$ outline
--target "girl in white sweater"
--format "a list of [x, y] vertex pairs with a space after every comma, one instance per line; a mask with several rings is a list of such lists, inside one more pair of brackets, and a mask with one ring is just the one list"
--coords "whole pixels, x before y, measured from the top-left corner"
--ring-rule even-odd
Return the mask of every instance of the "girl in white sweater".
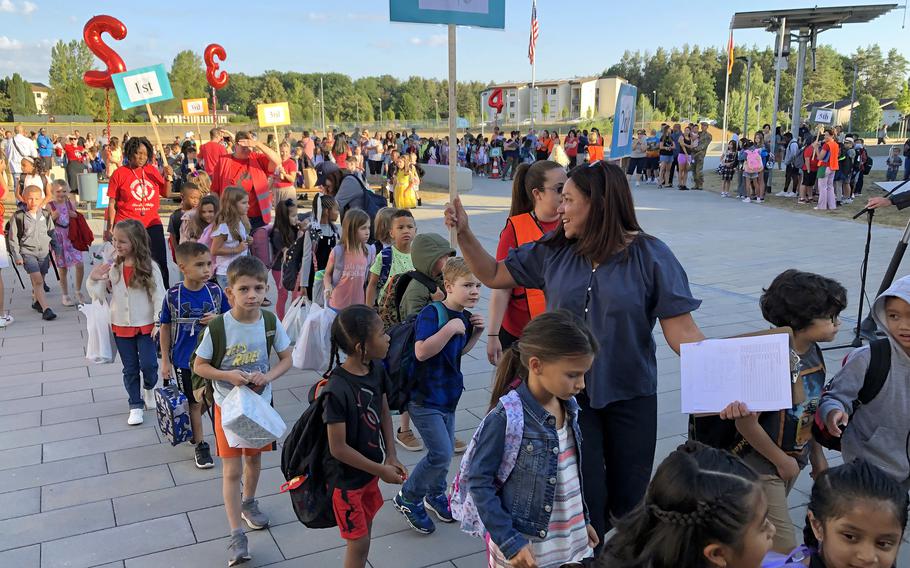
[[[152, 260], [147, 232], [142, 224], [136, 220], [128, 219], [115, 224], [112, 240], [116, 253], [112, 262], [100, 264], [93, 269], [89, 277], [87, 288], [92, 299], [102, 299], [110, 292], [111, 325], [117, 347], [123, 366], [123, 380], [129, 399], [130, 412], [128, 420], [129, 426], [143, 423], [143, 408], [154, 409], [155, 405], [153, 390], [157, 382], [158, 366], [154, 338], [158, 332], [159, 309], [163, 302], [166, 292], [158, 265]], [[143, 378], [142, 384], [144, 391], [140, 388], [140, 371]]]

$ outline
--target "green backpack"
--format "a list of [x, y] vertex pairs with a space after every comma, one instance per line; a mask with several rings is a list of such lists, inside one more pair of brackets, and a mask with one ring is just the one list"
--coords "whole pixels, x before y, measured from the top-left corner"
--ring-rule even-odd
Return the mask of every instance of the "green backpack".
[[[216, 368], [220, 368], [226, 352], [226, 338], [224, 320], [224, 315], [222, 314], [212, 320], [207, 326], [212, 342], [212, 356], [209, 364]], [[192, 387], [195, 398], [202, 405], [204, 410], [210, 410], [214, 407], [213, 382], [198, 375], [195, 370], [196, 351], [190, 357], [190, 366], [192, 374]], [[261, 310], [264, 322], [268, 357], [271, 353], [278, 323], [277, 316], [272, 312], [265, 310]], [[200, 343], [205, 333], [200, 333], [198, 340]]]

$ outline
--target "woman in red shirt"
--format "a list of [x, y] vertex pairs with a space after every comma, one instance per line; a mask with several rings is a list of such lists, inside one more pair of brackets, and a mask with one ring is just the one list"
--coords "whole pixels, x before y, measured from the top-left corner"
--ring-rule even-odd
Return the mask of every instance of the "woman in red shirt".
[[569, 168], [570, 170], [577, 165], [578, 141], [576, 137], [576, 133], [574, 129], [569, 131], [563, 144], [566, 154], [570, 158]]
[[168, 188], [174, 175], [171, 166], [164, 165], [164, 178], [156, 166], [149, 162], [155, 157], [153, 147], [146, 137], [133, 137], [128, 140], [124, 146], [123, 152], [128, 161], [128, 165], [117, 169], [110, 178], [108, 190], [109, 203], [104, 234], [104, 240], [111, 241], [111, 227], [124, 219], [135, 219], [144, 225], [149, 237], [149, 244], [152, 257], [159, 266], [165, 286], [169, 287], [169, 277], [167, 265], [167, 251], [164, 230], [159, 214], [160, 198], [168, 196]]
[[84, 162], [85, 150], [84, 146], [80, 145], [74, 135], [67, 136], [67, 142], [64, 146], [64, 151], [66, 158], [66, 164], [65, 169], [67, 182], [71, 189], [78, 189], [78, 175], [85, 172], [86, 168]]
[[[537, 240], [545, 234], [556, 229], [560, 220], [557, 210], [562, 201], [562, 188], [567, 178], [565, 168], [556, 162], [548, 160], [540, 160], [530, 164], [520, 164], [516, 170], [513, 182], [510, 215], [500, 236], [496, 257], [499, 261], [505, 259], [510, 250]], [[545, 309], [545, 300], [542, 291], [522, 288], [491, 290], [489, 313], [487, 352], [490, 364], [497, 365], [504, 349], [508, 349], [519, 337], [529, 321]]]

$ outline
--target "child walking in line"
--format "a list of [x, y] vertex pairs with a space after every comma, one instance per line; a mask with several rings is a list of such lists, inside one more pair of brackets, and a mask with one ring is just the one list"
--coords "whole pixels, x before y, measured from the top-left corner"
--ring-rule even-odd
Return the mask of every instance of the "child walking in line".
[[722, 179], [722, 190], [720, 196], [725, 198], [730, 196], [730, 187], [732, 179], [736, 171], [737, 159], [737, 153], [736, 142], [731, 140], [727, 143], [727, 148], [724, 154], [720, 168], [720, 172]]
[[42, 314], [42, 319], [46, 321], [54, 320], [57, 316], [49, 306], [44, 286], [45, 279], [49, 266], [51, 250], [56, 247], [56, 232], [51, 217], [42, 206], [45, 200], [44, 192], [39, 186], [29, 185], [23, 189], [24, 208], [17, 209], [10, 217], [8, 243], [10, 256], [17, 265], [22, 266], [29, 277], [32, 287], [32, 308]]
[[[327, 427], [328, 443], [331, 459], [340, 462], [340, 475], [335, 481], [332, 497], [333, 509], [341, 535], [347, 542], [344, 568], [361, 568], [366, 566], [370, 545], [372, 522], [384, 502], [378, 484], [380, 479], [387, 483], [399, 485], [407, 478], [407, 470], [397, 459], [395, 445], [391, 443], [392, 425], [386, 390], [388, 378], [384, 366], [375, 362], [386, 357], [390, 341], [376, 312], [364, 305], [352, 305], [340, 311], [332, 324], [331, 342], [332, 346], [331, 364], [334, 368], [325, 387], [326, 397], [323, 419]], [[338, 366], [339, 351], [344, 352], [347, 359]]]
[[324, 277], [327, 305], [337, 310], [356, 304], [363, 304], [365, 300], [365, 292], [368, 270], [376, 256], [375, 248], [368, 245], [370, 234], [370, 219], [366, 213], [358, 209], [351, 209], [345, 216], [342, 227], [341, 243], [333, 248], [326, 267]]
[[[242, 256], [231, 262], [227, 272], [226, 293], [231, 307], [230, 311], [210, 321], [197, 348], [193, 371], [202, 378], [212, 381], [214, 401], [214, 430], [217, 454], [222, 460], [223, 477], [222, 488], [226, 515], [231, 533], [228, 548], [228, 567], [251, 560], [247, 538], [241, 527], [242, 520], [251, 530], [260, 530], [269, 526], [269, 517], [261, 511], [255, 498], [261, 470], [261, 453], [276, 449], [275, 443], [256, 449], [230, 447], [227, 441], [221, 422], [221, 406], [232, 389], [239, 386], [248, 386], [270, 403], [272, 399], [272, 383], [288, 371], [292, 363], [289, 337], [273, 313], [262, 309], [268, 285], [268, 270], [260, 260], [251, 256]], [[214, 360], [216, 342], [223, 348], [221, 360]], [[279, 362], [271, 367], [269, 359], [272, 350], [278, 354]]]
[[246, 190], [240, 187], [231, 187], [226, 189], [221, 198], [221, 206], [213, 223], [214, 227], [211, 233], [212, 242], [211, 249], [215, 263], [215, 272], [217, 281], [224, 289], [227, 285], [227, 270], [232, 261], [239, 257], [248, 255], [248, 249], [251, 242], [250, 229], [247, 213], [249, 206], [249, 199]]
[[594, 568], [759, 568], [771, 547], [776, 528], [767, 518], [767, 503], [756, 473], [740, 460], [727, 452], [691, 441], [681, 446], [661, 463], [649, 485], [645, 497], [636, 508], [617, 522], [615, 535], [605, 544], [605, 551], [594, 564]]
[[173, 258], [176, 262], [175, 252], [178, 245], [183, 242], [183, 235], [187, 234], [183, 226], [189, 219], [197, 214], [202, 197], [202, 191], [192, 182], [184, 182], [181, 187], [181, 207], [175, 211], [170, 215], [167, 228], [169, 244], [171, 248]]
[[196, 399], [192, 383], [192, 373], [190, 369], [190, 359], [205, 326], [218, 315], [224, 313], [230, 309], [225, 293], [218, 285], [210, 281], [212, 274], [212, 257], [208, 248], [197, 242], [188, 242], [179, 244], [176, 251], [177, 262], [184, 280], [168, 290], [162, 306], [160, 320], [161, 378], [166, 383], [174, 379], [188, 400], [192, 434], [192, 443], [195, 447], [195, 464], [197, 468], [208, 469], [214, 466], [209, 446], [203, 439], [202, 406]]
[[[82, 287], [84, 275], [84, 269], [82, 252], [75, 249], [69, 237], [69, 225], [71, 220], [77, 216], [77, 205], [74, 197], [69, 191], [69, 187], [64, 179], [52, 182], [53, 200], [48, 203], [55, 226], [55, 237], [58, 252], [54, 256], [60, 275], [60, 283], [62, 294], [62, 306], [72, 306], [76, 303], [84, 303], [85, 299], [82, 295]], [[68, 273], [70, 268], [75, 268], [75, 276], [74, 281], [75, 293], [72, 298], [69, 294], [69, 284]]]
[[415, 322], [415, 386], [412, 390], [408, 407], [411, 420], [419, 432], [429, 453], [416, 465], [392, 504], [404, 515], [408, 525], [420, 534], [429, 534], [435, 531], [435, 526], [426, 509], [433, 511], [441, 522], [453, 522], [446, 490], [446, 475], [454, 453], [455, 410], [464, 388], [464, 379], [461, 370], [461, 357], [475, 346], [485, 326], [482, 315], [465, 312], [466, 308], [474, 308], [479, 298], [481, 285], [462, 258], [450, 258], [444, 267], [443, 274], [447, 296], [443, 302], [434, 302], [420, 311]]
[[377, 255], [370, 268], [370, 272], [366, 295], [366, 304], [370, 306], [377, 304], [382, 307], [390, 287], [396, 276], [410, 271], [414, 269], [411, 257], [411, 246], [417, 230], [413, 215], [408, 209], [396, 209], [391, 214], [391, 225], [389, 233], [391, 244], [389, 252]]
[[800, 557], [807, 559], [812, 568], [836, 568], [854, 566], [897, 567], [897, 559], [908, 519], [908, 496], [906, 489], [880, 469], [861, 459], [825, 471], [814, 481], [808, 506], [807, 521], [803, 534], [806, 547], [800, 551]]
[[[111, 325], [119, 355], [123, 365], [123, 380], [128, 396], [130, 411], [127, 423], [132, 426], [143, 423], [145, 408], [155, 409], [155, 400], [153, 391], [158, 379], [158, 363], [153, 333], [157, 333], [159, 308], [165, 296], [165, 288], [158, 264], [152, 260], [147, 231], [142, 223], [133, 219], [125, 219], [114, 226], [112, 240], [116, 253], [112, 263], [101, 263], [91, 271], [87, 285], [87, 290], [92, 298], [104, 298], [110, 292]], [[140, 372], [143, 377], [140, 388]]]
[[305, 240], [303, 244], [303, 258], [301, 262], [300, 287], [305, 289], [306, 297], [314, 301], [312, 291], [316, 272], [326, 270], [330, 254], [339, 241], [340, 234], [337, 222], [339, 215], [339, 207], [337, 201], [332, 197], [325, 195], [317, 195], [313, 201], [313, 222], [304, 235]]
[[209, 194], [202, 198], [197, 209], [187, 213], [187, 217], [181, 225], [181, 244], [184, 242], [199, 242], [211, 249], [211, 233], [213, 229], [213, 224], [219, 209], [220, 201], [218, 196], [214, 194]]
[[277, 303], [275, 311], [280, 320], [284, 318], [289, 293], [295, 298], [299, 295], [298, 290], [286, 290], [282, 283], [282, 266], [285, 260], [285, 253], [297, 240], [301, 236], [299, 227], [298, 208], [296, 202], [292, 199], [286, 199], [278, 202], [276, 209], [274, 227], [271, 234], [271, 245], [274, 260], [271, 269], [277, 290]]
[[[496, 372], [489, 413], [478, 427], [467, 450], [453, 494], [453, 503], [463, 502], [466, 491], [476, 508], [477, 518], [460, 513], [463, 529], [479, 520], [488, 536], [489, 567], [533, 566], [555, 568], [591, 557], [600, 539], [590, 523], [581, 492], [582, 479], [579, 461], [581, 438], [577, 421], [579, 408], [573, 396], [584, 388], [584, 375], [591, 367], [598, 345], [588, 327], [569, 312], [561, 310], [542, 314], [526, 326], [519, 341], [504, 353]], [[520, 436], [511, 436], [510, 428], [519, 419], [523, 425]], [[511, 472], [499, 480], [504, 465]]]

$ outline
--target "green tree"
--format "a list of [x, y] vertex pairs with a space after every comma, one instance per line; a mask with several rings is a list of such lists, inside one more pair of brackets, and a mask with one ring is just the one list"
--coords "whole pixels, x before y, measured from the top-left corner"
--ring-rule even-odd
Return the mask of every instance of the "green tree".
[[398, 106], [398, 113], [402, 119], [409, 120], [414, 120], [418, 118], [418, 103], [414, 96], [410, 93], [403, 93]]
[[662, 98], [668, 101], [668, 104], [684, 113], [688, 113], [690, 108], [695, 109], [697, 100], [695, 95], [697, 87], [693, 79], [691, 71], [688, 65], [684, 65], [672, 67], [662, 80], [660, 91]]
[[878, 99], [870, 94], [864, 93], [858, 97], [857, 104], [852, 113], [852, 123], [854, 131], [863, 132], [868, 132], [875, 131], [882, 122], [882, 111]]
[[11, 102], [5, 87], [6, 80], [0, 80], [0, 120], [7, 121], [12, 121], [12, 111]]
[[550, 112], [550, 106], [548, 101], [544, 101], [544, 102], [541, 106], [542, 119], [546, 119], [549, 118]]
[[562, 120], [567, 120], [569, 117], [569, 109], [565, 106], [563, 106], [560, 112], [560, 116]]
[[185, 50], [178, 53], [173, 60], [169, 76], [174, 97], [172, 100], [161, 104], [160, 110], [178, 112], [182, 108], [181, 99], [206, 97], [207, 91], [207, 83], [203, 61], [199, 55], [190, 50]]
[[252, 105], [252, 101], [254, 96], [254, 81], [248, 76], [242, 73], [232, 73], [229, 82], [225, 87], [217, 92], [218, 105], [223, 109], [226, 104], [231, 112], [235, 113], [242, 116], [250, 117], [256, 114], [255, 109]]
[[286, 90], [279, 79], [274, 75], [267, 75], [263, 80], [254, 99], [254, 103], [258, 104], [284, 102], [288, 99]]
[[6, 92], [9, 98], [11, 110], [14, 115], [32, 115], [37, 114], [37, 110], [30, 83], [26, 82], [18, 73], [14, 73], [11, 77], [6, 80]]
[[902, 86], [896, 101], [896, 105], [900, 113], [906, 118], [910, 113], [910, 81], [905, 81]]
[[85, 85], [82, 79], [84, 72], [92, 68], [94, 56], [83, 41], [72, 40], [66, 44], [60, 39], [51, 50], [51, 62], [49, 70], [49, 81], [50, 91], [48, 105], [49, 114], [68, 115], [94, 114], [95, 111], [101, 110], [93, 100], [91, 93], [92, 89]]

